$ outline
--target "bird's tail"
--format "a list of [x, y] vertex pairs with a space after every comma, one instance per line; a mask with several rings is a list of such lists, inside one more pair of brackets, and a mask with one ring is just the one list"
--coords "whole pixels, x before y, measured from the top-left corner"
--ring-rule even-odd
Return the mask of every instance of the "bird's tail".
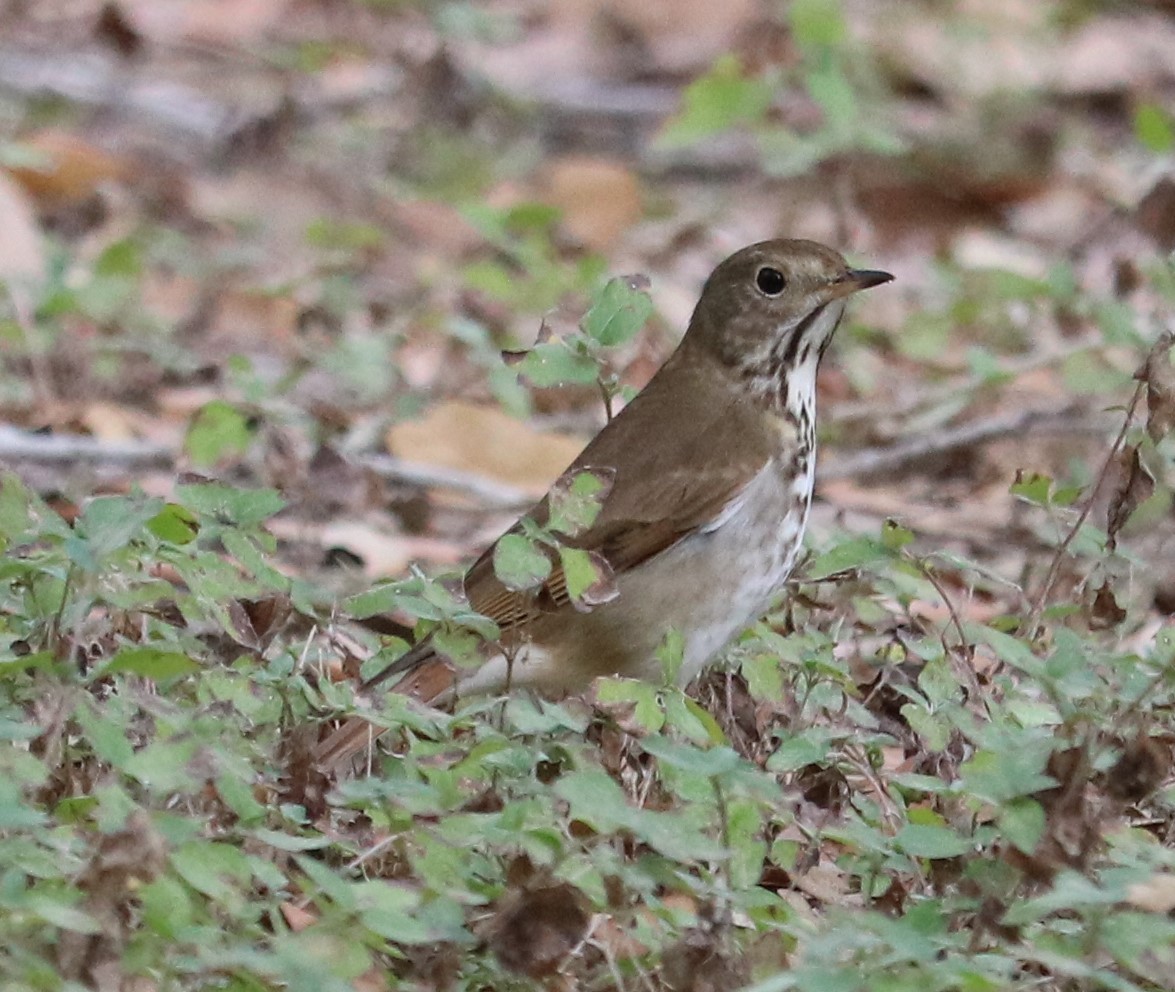
[[[453, 664], [438, 654], [428, 639], [415, 646], [394, 662], [361, 684], [359, 692], [366, 693], [396, 676], [400, 676], [389, 691], [404, 694], [430, 705], [443, 704], [451, 698], [456, 682], [456, 670]], [[345, 768], [352, 759], [371, 745], [387, 728], [380, 727], [361, 717], [350, 717], [317, 746], [314, 752], [314, 762], [324, 773], [331, 774]]]

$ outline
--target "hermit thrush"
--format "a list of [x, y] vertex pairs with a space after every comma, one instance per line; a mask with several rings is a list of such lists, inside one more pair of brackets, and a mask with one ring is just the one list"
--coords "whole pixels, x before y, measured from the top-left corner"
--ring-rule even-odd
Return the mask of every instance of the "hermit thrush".
[[[818, 365], [842, 316], [848, 295], [892, 280], [887, 272], [851, 269], [838, 252], [808, 240], [774, 240], [748, 246], [723, 261], [708, 278], [681, 344], [645, 388], [591, 441], [567, 471], [592, 470], [610, 482], [597, 516], [587, 529], [567, 539], [569, 545], [591, 552], [608, 567], [615, 595], [591, 609], [572, 601], [558, 561], [540, 591], [512, 591], [495, 575], [492, 546], [467, 571], [463, 585], [473, 608], [497, 622], [503, 637], [476, 669], [459, 668], [438, 654], [427, 638], [362, 686], [365, 691], [396, 675], [396, 689], [433, 703], [460, 693], [485, 693], [523, 684], [551, 694], [581, 690], [601, 674], [660, 679], [657, 649], [672, 629], [682, 636], [681, 683], [691, 680], [733, 637], [767, 610], [785, 582], [799, 553], [813, 490], [815, 449], [815, 382]], [[370, 724], [353, 717], [320, 745], [317, 756], [323, 766], [335, 765], [360, 749], [373, 734]], [[550, 505], [546, 498], [527, 516], [541, 524], [548, 520]]]

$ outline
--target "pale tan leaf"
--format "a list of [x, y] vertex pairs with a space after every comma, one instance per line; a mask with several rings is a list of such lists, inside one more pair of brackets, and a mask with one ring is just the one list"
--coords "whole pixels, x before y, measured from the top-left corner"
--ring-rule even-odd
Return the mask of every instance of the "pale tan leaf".
[[455, 401], [440, 404], [430, 409], [422, 419], [395, 424], [388, 432], [387, 445], [390, 452], [407, 460], [465, 471], [510, 484], [536, 496], [542, 495], [550, 484], [582, 449], [582, 440], [569, 436], [539, 431], [493, 407]]

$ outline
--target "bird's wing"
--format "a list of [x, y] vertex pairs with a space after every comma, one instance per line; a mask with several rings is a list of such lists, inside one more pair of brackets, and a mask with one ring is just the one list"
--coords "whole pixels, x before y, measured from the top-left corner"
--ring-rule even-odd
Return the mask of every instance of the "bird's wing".
[[[585, 531], [562, 540], [563, 544], [599, 555], [614, 576], [633, 569], [718, 519], [779, 450], [780, 441], [765, 437], [756, 411], [742, 393], [718, 387], [717, 370], [674, 367], [671, 361], [621, 415], [629, 430], [618, 430], [621, 420], [614, 420], [585, 449], [568, 470], [604, 470], [612, 482], [595, 521]], [[567, 589], [567, 580], [557, 557], [553, 557], [551, 574], [538, 591], [517, 592], [506, 587], [494, 572], [492, 545], [466, 573], [465, 586], [472, 608], [494, 620], [505, 633], [517, 631], [541, 615], [573, 607]], [[542, 525], [548, 517], [548, 500], [544, 499], [528, 516]], [[639, 418], [645, 428], [635, 443], [631, 438], [633, 418]], [[521, 532], [520, 523], [507, 533]]]

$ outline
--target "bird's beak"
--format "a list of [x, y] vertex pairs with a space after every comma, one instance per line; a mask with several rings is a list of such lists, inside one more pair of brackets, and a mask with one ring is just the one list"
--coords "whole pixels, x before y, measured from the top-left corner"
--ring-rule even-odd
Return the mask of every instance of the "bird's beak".
[[841, 298], [865, 289], [871, 288], [893, 280], [893, 275], [887, 272], [876, 270], [862, 270], [848, 269], [829, 284], [828, 292], [831, 299]]

